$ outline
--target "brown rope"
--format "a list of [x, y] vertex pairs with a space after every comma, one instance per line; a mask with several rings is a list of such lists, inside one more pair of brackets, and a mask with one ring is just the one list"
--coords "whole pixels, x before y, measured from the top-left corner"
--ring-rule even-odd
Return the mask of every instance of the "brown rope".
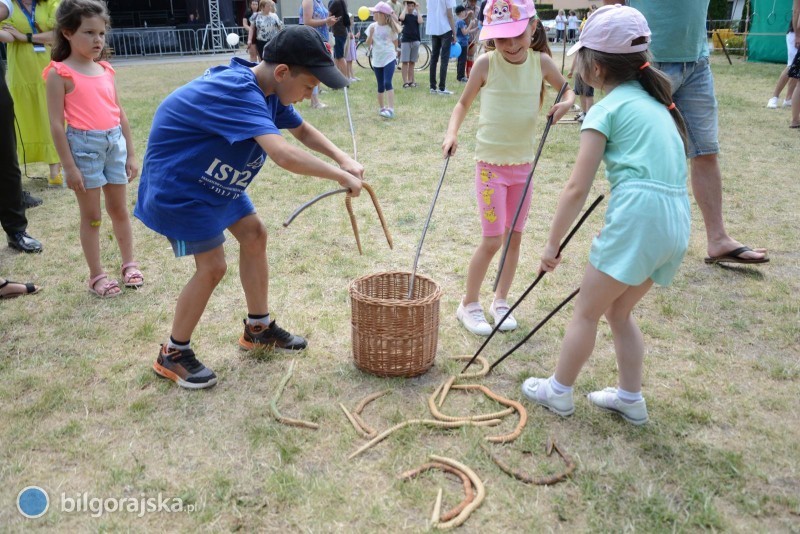
[[[440, 516], [441, 521], [448, 521], [460, 514], [467, 505], [474, 500], [474, 493], [471, 481], [465, 473], [449, 465], [438, 462], [428, 462], [421, 466], [403, 473], [398, 478], [404, 481], [413, 479], [420, 474], [431, 469], [438, 469], [458, 476], [461, 480], [464, 488], [465, 498], [455, 507]], [[438, 518], [440, 514], [436, 514]]]
[[459, 462], [442, 456], [430, 455], [429, 458], [433, 461], [440, 462], [460, 470], [467, 475], [475, 488], [477, 494], [474, 500], [467, 505], [454, 519], [444, 522], [439, 522], [439, 518], [434, 517], [432, 523], [432, 527], [441, 530], [446, 530], [457, 527], [464, 523], [470, 515], [484, 500], [486, 493], [484, 485], [478, 476], [467, 466]]
[[546, 446], [546, 452], [547, 456], [551, 456], [553, 449], [557, 452], [566, 466], [563, 472], [548, 476], [533, 477], [512, 468], [502, 460], [487, 447], [483, 443], [481, 446], [499, 468], [509, 475], [525, 483], [537, 485], [552, 485], [564, 480], [569, 477], [574, 470], [576, 465], [572, 458], [560, 448], [552, 438], [548, 438]]
[[446, 415], [440, 412], [436, 406], [435, 399], [439, 393], [447, 383], [439, 386], [428, 399], [428, 406], [431, 413], [436, 419], [443, 421], [455, 422], [460, 421], [480, 421], [492, 419], [499, 419], [508, 416], [514, 412], [514, 408], [507, 408], [501, 411], [494, 413], [471, 416], [454, 417]]
[[491, 391], [488, 387], [476, 384], [455, 384], [452, 389], [477, 390], [482, 391], [485, 395], [501, 404], [515, 409], [519, 414], [519, 421], [514, 431], [507, 435], [495, 436], [488, 436], [485, 440], [495, 443], [504, 443], [512, 441], [519, 437], [527, 421], [527, 413], [525, 409], [520, 403], [500, 396]]
[[369, 442], [360, 447], [359, 449], [349, 455], [347, 459], [352, 459], [375, 445], [396, 431], [410, 425], [419, 424], [444, 428], [460, 428], [464, 426], [494, 426], [500, 424], [502, 421], [498, 419], [494, 419], [486, 421], [469, 421], [449, 422], [426, 419], [410, 419], [402, 422], [386, 430], [378, 435]]
[[[459, 379], [469, 379], [480, 378], [487, 375], [490, 370], [490, 364], [483, 356], [479, 356], [475, 359], [483, 366], [480, 370], [470, 373], [461, 373], [456, 377]], [[448, 359], [459, 361], [470, 361], [473, 357], [469, 355], [460, 355], [451, 357]]]

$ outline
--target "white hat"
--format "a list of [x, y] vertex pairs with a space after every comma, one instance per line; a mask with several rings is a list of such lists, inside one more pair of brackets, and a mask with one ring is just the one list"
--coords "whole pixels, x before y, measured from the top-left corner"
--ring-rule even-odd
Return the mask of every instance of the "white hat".
[[[582, 31], [578, 42], [569, 49], [567, 55], [571, 55], [584, 47], [601, 52], [616, 54], [623, 54], [641, 52], [648, 49], [651, 33], [645, 17], [636, 9], [618, 4], [603, 7], [594, 12], [587, 20]], [[633, 44], [634, 40], [645, 38], [644, 42]]]

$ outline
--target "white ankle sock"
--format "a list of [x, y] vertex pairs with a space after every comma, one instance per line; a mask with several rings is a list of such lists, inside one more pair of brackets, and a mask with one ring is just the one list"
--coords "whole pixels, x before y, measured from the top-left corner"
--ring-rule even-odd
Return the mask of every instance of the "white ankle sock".
[[549, 383], [551, 388], [556, 395], [561, 395], [567, 393], [571, 393], [574, 389], [570, 386], [566, 386], [559, 383], [553, 374], [549, 379]]
[[637, 402], [643, 400], [641, 390], [637, 392], [629, 392], [624, 390], [620, 388], [617, 388], [617, 395], [620, 400], [624, 402], [629, 404]]

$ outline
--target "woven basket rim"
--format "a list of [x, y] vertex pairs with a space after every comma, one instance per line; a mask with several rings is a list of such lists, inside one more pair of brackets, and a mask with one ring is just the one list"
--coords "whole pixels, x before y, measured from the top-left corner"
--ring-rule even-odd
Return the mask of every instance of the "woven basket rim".
[[362, 302], [384, 305], [399, 306], [416, 306], [421, 304], [425, 304], [439, 300], [443, 294], [441, 287], [431, 278], [425, 275], [420, 274], [416, 274], [414, 278], [423, 280], [433, 285], [435, 289], [428, 295], [420, 299], [396, 299], [378, 298], [361, 292], [356, 286], [360, 283], [369, 279], [378, 277], [400, 275], [410, 276], [412, 273], [405, 271], [384, 271], [373, 273], [359, 277], [351, 282], [348, 289], [351, 297]]

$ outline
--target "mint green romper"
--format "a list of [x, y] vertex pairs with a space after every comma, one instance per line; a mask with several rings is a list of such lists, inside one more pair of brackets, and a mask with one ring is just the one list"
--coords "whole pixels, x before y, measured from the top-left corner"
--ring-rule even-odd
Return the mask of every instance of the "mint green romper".
[[606, 136], [607, 142], [603, 158], [606, 166], [606, 176], [611, 186], [611, 196], [601, 232], [593, 241], [589, 260], [595, 268], [621, 282], [633, 286], [638, 286], [650, 278], [659, 285], [669, 285], [674, 277], [688, 247], [690, 228], [690, 212], [687, 188], [687, 165], [684, 147], [679, 133], [667, 108], [649, 95], [636, 80], [619, 85], [589, 110], [580, 130], [595, 130]]

